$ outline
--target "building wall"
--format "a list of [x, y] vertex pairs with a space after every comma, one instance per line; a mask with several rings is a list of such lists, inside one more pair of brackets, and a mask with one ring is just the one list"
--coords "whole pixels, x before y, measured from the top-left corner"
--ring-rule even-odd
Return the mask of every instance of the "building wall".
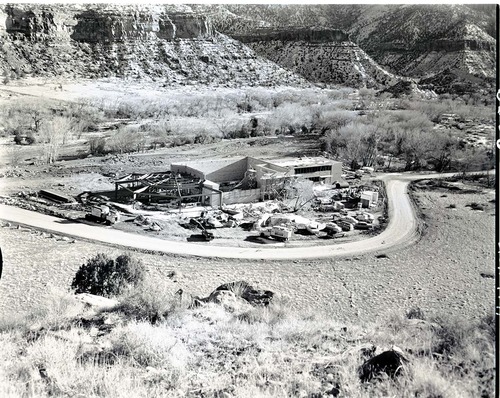
[[[330, 184], [336, 181], [340, 181], [342, 172], [342, 162], [331, 161], [333, 162], [330, 164], [321, 164], [315, 165], [317, 164], [302, 165], [298, 167], [294, 168], [294, 173], [304, 178], [315, 178], [319, 177], [325, 181], [325, 182]], [[295, 173], [295, 169], [298, 168], [313, 167], [320, 166], [324, 166], [327, 165], [332, 166], [330, 171], [326, 170], [307, 173], [301, 173], [299, 174]]]
[[342, 176], [342, 162], [333, 162], [332, 167], [331, 177], [332, 181], [331, 182], [337, 181], [341, 181], [342, 179], [341, 174]]
[[222, 201], [224, 204], [247, 203], [255, 202], [260, 200], [260, 190], [258, 187], [257, 189], [243, 190], [235, 190], [228, 192], [222, 192]]
[[[263, 181], [263, 176], [269, 173], [274, 173], [272, 172], [281, 173], [287, 173], [288, 169], [268, 162], [266, 161], [250, 157], [248, 157], [247, 160], [248, 161], [247, 166], [248, 169], [255, 169], [256, 173], [257, 186], [262, 188], [265, 192], [266, 188], [266, 183], [264, 179]], [[278, 177], [279, 181], [283, 179], [283, 177]]]
[[223, 182], [236, 181], [241, 181], [244, 177], [247, 170], [247, 162], [246, 158], [244, 158], [228, 165], [220, 169], [210, 173], [206, 174], [205, 178], [211, 181], [219, 183]]

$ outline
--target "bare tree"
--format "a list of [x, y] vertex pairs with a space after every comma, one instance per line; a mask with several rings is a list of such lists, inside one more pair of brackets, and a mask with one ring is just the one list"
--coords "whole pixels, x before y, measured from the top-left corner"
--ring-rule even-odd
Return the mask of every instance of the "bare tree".
[[315, 130], [319, 130], [323, 134], [324, 134], [330, 131], [336, 131], [350, 123], [354, 120], [355, 116], [352, 112], [341, 110], [342, 111], [334, 110], [329, 110], [325, 111], [321, 110], [318, 110], [313, 117], [313, 126]]
[[51, 120], [44, 121], [40, 129], [40, 141], [42, 144], [43, 156], [45, 163], [52, 163], [56, 161], [59, 155], [60, 148], [67, 143], [69, 138], [71, 135], [71, 120], [65, 117], [56, 117]]
[[121, 154], [136, 151], [140, 146], [141, 142], [140, 135], [141, 133], [132, 129], [128, 128], [121, 128], [108, 140], [107, 144], [112, 152], [119, 153]]

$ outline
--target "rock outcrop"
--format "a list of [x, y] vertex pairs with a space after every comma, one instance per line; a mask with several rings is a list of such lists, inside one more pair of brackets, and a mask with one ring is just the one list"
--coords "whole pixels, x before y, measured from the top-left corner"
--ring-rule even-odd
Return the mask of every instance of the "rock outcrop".
[[390, 378], [394, 378], [400, 375], [409, 362], [401, 350], [396, 347], [392, 349], [381, 353], [369, 359], [361, 365], [358, 371], [361, 382], [367, 382], [378, 378], [384, 374]]
[[242, 35], [231, 35], [236, 39], [244, 43], [247, 43], [263, 41], [285, 41], [290, 42], [301, 41], [305, 41], [309, 43], [321, 43], [342, 42], [349, 41], [349, 35], [344, 31], [338, 29], [318, 28], [301, 28], [292, 27], [285, 29], [275, 29], [265, 28], [257, 29], [250, 34]]
[[115, 77], [160, 80], [167, 85], [205, 84], [231, 86], [252, 85], [268, 86], [285, 85], [301, 86], [316, 82], [384, 88], [412, 78], [438, 92], [469, 93], [494, 90], [496, 51], [496, 22], [487, 6], [479, 8], [468, 5], [264, 5], [84, 5], [17, 4], [0, 6], [0, 72], [12, 79], [28, 75], [48, 77], [87, 78]]
[[184, 39], [198, 39], [213, 37], [214, 31], [209, 20], [201, 15], [195, 14], [155, 12], [141, 12], [134, 10], [126, 13], [106, 10], [89, 10], [75, 15], [77, 22], [73, 29], [72, 40], [89, 43], [102, 43], [123, 42], [129, 40], [148, 40], [154, 37], [165, 40]]
[[208, 297], [202, 298], [196, 296], [192, 296], [181, 289], [177, 291], [176, 295], [179, 305], [185, 308], [196, 308], [202, 306], [207, 303], [214, 303], [220, 305], [230, 312], [241, 314], [250, 310], [254, 307], [265, 307], [270, 304], [274, 296], [273, 291], [255, 289], [252, 285], [244, 281], [237, 281], [224, 284], [216, 288]]
[[231, 86], [252, 85], [272, 86], [281, 84], [301, 86], [308, 85], [306, 80], [255, 54], [251, 49], [239, 42], [215, 31], [209, 19], [205, 15], [195, 12], [188, 6], [176, 5], [141, 6], [137, 5], [20, 5], [0, 6], [0, 37], [3, 43], [0, 53], [0, 73], [11, 78], [21, 78], [28, 75], [35, 76], [69, 78], [104, 78], [108, 77], [135, 78], [160, 81], [167, 85], [178, 85], [205, 84]]
[[129, 40], [146, 40], [155, 37], [168, 40], [181, 39], [193, 39], [210, 37], [215, 33], [210, 22], [205, 16], [191, 12], [168, 12], [160, 6], [152, 7], [106, 7], [94, 5], [81, 10], [82, 6], [72, 5], [64, 6], [8, 5], [4, 7], [5, 32], [21, 40], [27, 40], [36, 41], [53, 38], [59, 34], [68, 35], [74, 40], [89, 43], [102, 43], [123, 42]]
[[233, 282], [221, 285], [212, 293], [224, 291], [229, 291], [233, 292], [236, 296], [240, 297], [246, 301], [253, 306], [268, 306], [274, 297], [274, 292], [265, 290], [260, 290], [256, 289], [245, 281], [239, 281], [237, 282]]

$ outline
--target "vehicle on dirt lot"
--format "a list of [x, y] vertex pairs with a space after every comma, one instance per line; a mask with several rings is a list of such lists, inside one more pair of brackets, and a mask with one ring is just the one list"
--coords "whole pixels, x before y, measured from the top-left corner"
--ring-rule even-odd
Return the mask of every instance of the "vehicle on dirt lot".
[[320, 204], [318, 208], [319, 211], [324, 212], [332, 212], [336, 210], [335, 206], [332, 204]]
[[373, 226], [369, 223], [364, 221], [360, 221], [353, 227], [356, 229], [371, 229], [372, 227]]
[[85, 220], [96, 222], [105, 223], [109, 225], [114, 224], [119, 221], [120, 215], [116, 210], [112, 209], [108, 206], [104, 205], [96, 205], [91, 207], [90, 212], [85, 215]]
[[354, 217], [350, 216], [345, 216], [341, 218], [341, 220], [355, 225], [356, 224], [358, 223], [358, 219], [357, 221]]
[[372, 214], [364, 212], [358, 212], [355, 218], [359, 221], [364, 221], [370, 223], [371, 223], [374, 221], [374, 217]]
[[322, 223], [319, 223], [314, 221], [306, 225], [306, 230], [311, 234], [316, 235], [326, 227], [326, 225]]
[[348, 232], [354, 230], [354, 225], [350, 223], [345, 221], [340, 220], [336, 222], [338, 226], [342, 228], [343, 231]]
[[202, 235], [205, 241], [210, 241], [214, 239], [214, 235], [213, 233], [208, 231], [205, 229], [202, 230]]
[[201, 230], [202, 236], [205, 241], [210, 241], [214, 239], [214, 235], [211, 231], [210, 233], [199, 220], [195, 218], [191, 218], [189, 221], [190, 224], [196, 226]]
[[260, 237], [272, 238], [279, 241], [287, 241], [291, 238], [292, 234], [292, 229], [288, 227], [284, 226], [277, 225], [272, 227], [271, 227], [264, 230], [260, 232]]
[[328, 234], [326, 235], [331, 236], [342, 232], [343, 231], [341, 227], [334, 223], [327, 223], [325, 228], [324, 231]]

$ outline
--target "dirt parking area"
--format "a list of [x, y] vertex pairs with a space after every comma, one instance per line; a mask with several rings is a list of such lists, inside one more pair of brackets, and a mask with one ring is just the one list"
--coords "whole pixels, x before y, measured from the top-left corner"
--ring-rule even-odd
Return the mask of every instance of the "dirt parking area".
[[[427, 226], [421, 240], [414, 245], [398, 252], [390, 253], [385, 257], [370, 255], [339, 260], [295, 261], [255, 261], [208, 259], [137, 253], [154, 277], [165, 281], [172, 293], [181, 288], [195, 295], [206, 295], [222, 283], [243, 279], [288, 298], [292, 308], [308, 312], [321, 311], [341, 321], [357, 319], [367, 321], [391, 312], [399, 312], [418, 305], [428, 315], [447, 314], [468, 319], [479, 318], [494, 311], [494, 289], [495, 255], [494, 228], [495, 222], [494, 203], [495, 191], [476, 193], [425, 189], [416, 191], [415, 195], [424, 215]], [[68, 240], [44, 232], [4, 225], [0, 230], [0, 240], [4, 258], [4, 269], [0, 285], [0, 313], [4, 315], [30, 309], [53, 289], [64, 289], [68, 287], [78, 267], [97, 252], [104, 252], [112, 256], [122, 253], [121, 249], [93, 243]], [[484, 210], [473, 210], [469, 205], [474, 202], [484, 204]], [[173, 271], [177, 271], [174, 279], [168, 276]]]

